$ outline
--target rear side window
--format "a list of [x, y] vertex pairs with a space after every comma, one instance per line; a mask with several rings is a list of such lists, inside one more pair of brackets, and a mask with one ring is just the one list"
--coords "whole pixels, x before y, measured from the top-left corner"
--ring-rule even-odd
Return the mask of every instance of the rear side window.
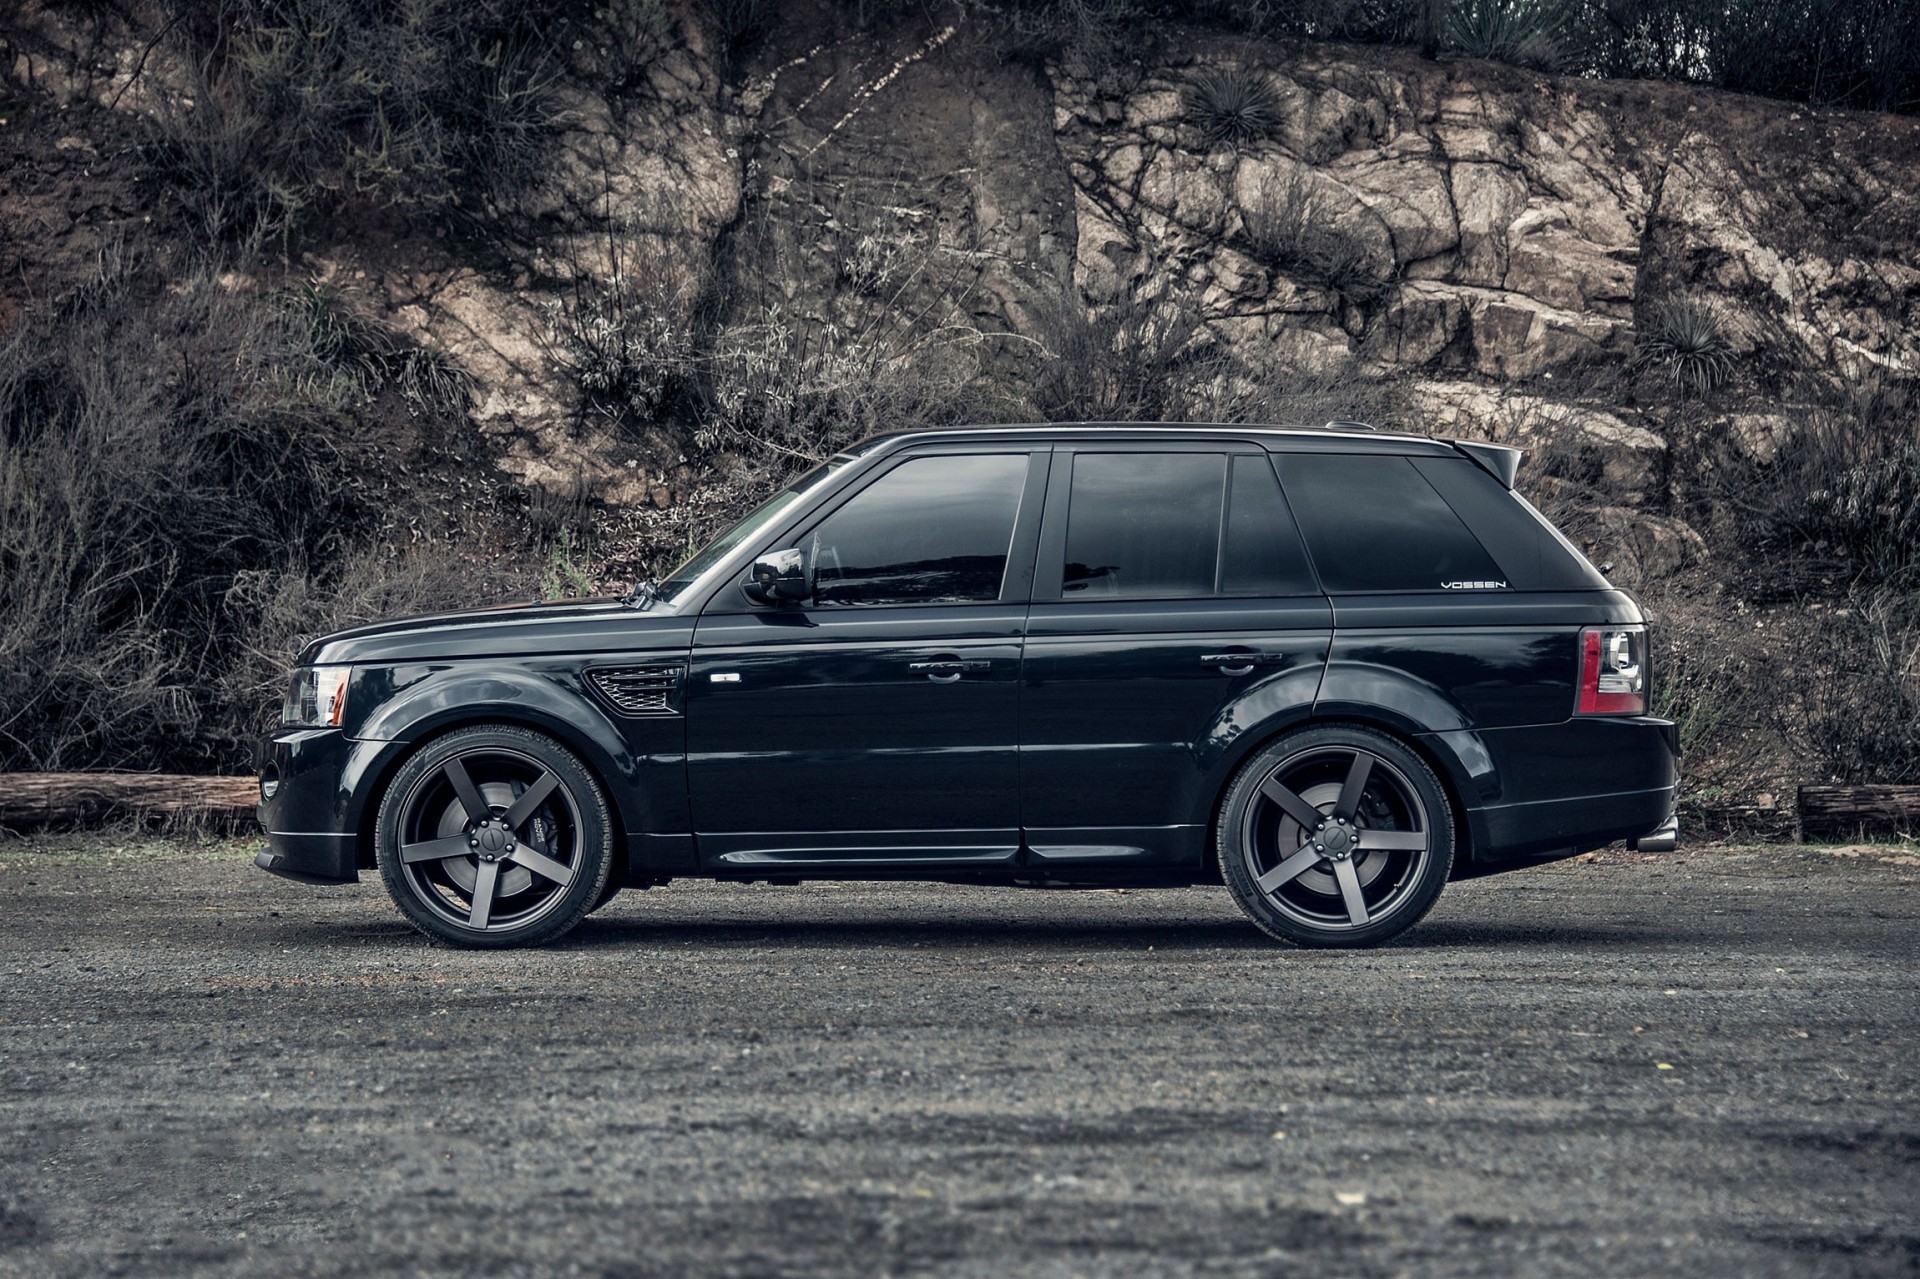
[[1323, 586], [1331, 593], [1371, 591], [1420, 591], [1505, 588], [1509, 584], [1489, 554], [1407, 456], [1300, 454], [1282, 456], [1279, 467], [1287, 498], [1299, 521]]
[[1222, 454], [1082, 453], [1073, 458], [1062, 590], [1066, 597], [1176, 598], [1213, 595], [1216, 582], [1226, 457]]
[[993, 601], [999, 597], [1030, 459], [1022, 454], [942, 456], [909, 460], [880, 477], [827, 517], [803, 543], [815, 572], [816, 602], [825, 605], [869, 605]]
[[1077, 453], [1072, 462], [1062, 587], [1065, 598], [1161, 599], [1224, 596], [1278, 596], [1317, 593], [1304, 550], [1269, 461], [1264, 457], [1203, 453], [1126, 453]]

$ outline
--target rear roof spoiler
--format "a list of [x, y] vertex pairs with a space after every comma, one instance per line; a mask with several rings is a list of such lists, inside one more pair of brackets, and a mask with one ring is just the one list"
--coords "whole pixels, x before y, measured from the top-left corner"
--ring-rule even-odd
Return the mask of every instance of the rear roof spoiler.
[[1498, 479], [1507, 490], [1514, 489], [1519, 465], [1525, 452], [1515, 447], [1484, 442], [1454, 440], [1453, 447]]

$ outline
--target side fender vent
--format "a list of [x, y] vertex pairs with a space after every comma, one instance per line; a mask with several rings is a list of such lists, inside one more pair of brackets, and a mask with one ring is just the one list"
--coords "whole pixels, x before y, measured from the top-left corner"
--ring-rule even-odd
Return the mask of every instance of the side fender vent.
[[684, 682], [685, 668], [678, 665], [607, 667], [589, 669], [585, 677], [595, 690], [623, 714], [638, 717], [666, 716], [679, 714], [678, 695]]

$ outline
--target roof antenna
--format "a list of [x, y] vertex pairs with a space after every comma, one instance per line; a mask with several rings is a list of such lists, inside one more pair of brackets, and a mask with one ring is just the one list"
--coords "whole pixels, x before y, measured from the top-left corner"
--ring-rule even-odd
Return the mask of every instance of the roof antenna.
[[1356, 421], [1336, 419], [1327, 422], [1323, 429], [1332, 430], [1351, 430], [1373, 432], [1378, 429], [1372, 424]]

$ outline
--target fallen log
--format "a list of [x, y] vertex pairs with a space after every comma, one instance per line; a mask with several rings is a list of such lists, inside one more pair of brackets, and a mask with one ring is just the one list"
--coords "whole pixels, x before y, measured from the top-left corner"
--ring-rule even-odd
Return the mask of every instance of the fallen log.
[[0, 773], [0, 827], [15, 829], [38, 826], [80, 824], [115, 817], [157, 815], [193, 817], [215, 824], [239, 824], [251, 819], [258, 796], [257, 782], [252, 777], [217, 777], [129, 773]]
[[1877, 836], [1912, 836], [1920, 832], [1920, 785], [1874, 785], [1840, 786], [1800, 786], [1798, 793], [1799, 825], [1802, 839], [1833, 839], [1846, 840]]

